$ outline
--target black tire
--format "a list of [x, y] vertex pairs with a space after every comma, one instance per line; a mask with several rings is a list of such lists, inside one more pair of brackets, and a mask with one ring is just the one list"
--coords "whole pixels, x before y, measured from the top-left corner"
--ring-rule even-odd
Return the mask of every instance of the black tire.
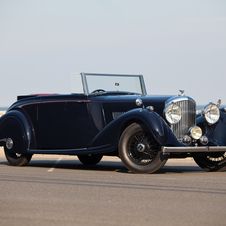
[[5, 146], [4, 149], [4, 150], [6, 158], [10, 165], [15, 166], [23, 166], [27, 165], [30, 161], [32, 157], [33, 156], [29, 154], [25, 154], [11, 153], [9, 151]]
[[85, 165], [95, 165], [100, 162], [103, 156], [102, 154], [92, 154], [88, 155], [79, 155], [77, 156], [81, 163], [83, 163]]
[[[119, 143], [118, 149], [119, 151], [119, 155], [124, 165], [131, 171], [135, 173], [153, 173], [155, 172], [164, 166], [168, 158], [168, 154], [163, 154], [158, 144], [150, 132], [146, 128], [144, 125], [136, 124], [138, 123], [133, 123], [125, 129], [120, 138]], [[138, 151], [138, 146], [143, 147], [143, 150]]]
[[13, 118], [6, 118], [1, 125], [1, 128], [4, 128], [4, 136], [7, 140], [7, 141], [4, 146], [4, 150], [6, 158], [11, 166], [23, 166], [28, 164], [32, 157], [32, 155], [30, 154], [25, 154], [26, 150], [27, 143], [24, 131], [23, 132], [23, 128], [20, 123], [20, 122]]
[[226, 170], [226, 152], [214, 152], [210, 153], [197, 153], [192, 156], [197, 164], [198, 165], [205, 170], [211, 172], [222, 172]]

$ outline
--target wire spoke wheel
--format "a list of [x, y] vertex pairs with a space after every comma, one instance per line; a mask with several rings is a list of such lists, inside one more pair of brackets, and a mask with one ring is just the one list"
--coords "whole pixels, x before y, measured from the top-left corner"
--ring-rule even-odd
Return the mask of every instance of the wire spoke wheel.
[[220, 171], [218, 172], [225, 171], [226, 169], [226, 152], [214, 152], [212, 153], [200, 153], [194, 154], [193, 159], [194, 157], [195, 162], [202, 168], [207, 171]]
[[[137, 132], [135, 135], [130, 138], [128, 143], [127, 150], [128, 155], [131, 160], [135, 163], [141, 165], [145, 165], [149, 164], [155, 160], [157, 156], [158, 150], [158, 148], [156, 144], [151, 138], [150, 134], [148, 134], [144, 132]], [[138, 151], [139, 145], [144, 147], [144, 151]]]
[[125, 129], [120, 138], [118, 148], [120, 157], [124, 165], [131, 171], [135, 173], [153, 173], [163, 167], [166, 162], [168, 158], [168, 154], [163, 154], [159, 145], [154, 138], [148, 129], [144, 125], [136, 123], [133, 123]]

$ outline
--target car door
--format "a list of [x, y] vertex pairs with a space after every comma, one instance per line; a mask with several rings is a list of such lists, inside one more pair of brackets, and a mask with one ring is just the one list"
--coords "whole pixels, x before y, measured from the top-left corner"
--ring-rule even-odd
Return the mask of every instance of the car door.
[[93, 136], [90, 124], [90, 120], [86, 101], [67, 101], [48, 103], [38, 104], [38, 130], [39, 144], [38, 146], [42, 149], [66, 149], [87, 148]]

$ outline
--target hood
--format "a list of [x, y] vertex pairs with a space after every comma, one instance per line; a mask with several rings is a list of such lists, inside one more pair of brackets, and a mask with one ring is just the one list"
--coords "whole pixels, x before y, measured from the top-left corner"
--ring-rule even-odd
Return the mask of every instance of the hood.
[[93, 97], [92, 100], [95, 101], [102, 102], [103, 106], [103, 110], [104, 109], [106, 113], [109, 112], [126, 112], [133, 109], [137, 108], [141, 108], [143, 106], [137, 106], [135, 102], [136, 102], [136, 99], [141, 99], [143, 103], [144, 107], [151, 106], [153, 106], [155, 112], [162, 116], [166, 101], [173, 97], [174, 96], [166, 96], [136, 95], [123, 95], [119, 96], [105, 96]]

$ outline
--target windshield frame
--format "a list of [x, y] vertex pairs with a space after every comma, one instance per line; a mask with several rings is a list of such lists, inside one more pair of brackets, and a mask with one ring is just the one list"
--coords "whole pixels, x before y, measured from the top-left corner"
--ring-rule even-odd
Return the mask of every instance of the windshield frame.
[[[70, 81], [71, 89], [71, 93], [75, 94], [80, 93], [82, 93], [88, 96], [89, 95], [93, 95], [93, 93], [88, 91], [90, 90], [89, 89], [87, 80], [87, 76], [101, 76], [108, 77], [106, 76], [117, 77], [135, 77], [139, 78], [140, 86], [142, 93], [137, 93], [135, 94], [140, 94], [147, 95], [143, 75], [139, 74], [140, 75], [119, 74], [108, 74], [90, 73], [71, 73], [69, 74], [70, 78], [71, 82]], [[111, 90], [106, 90], [105, 94], [108, 93], [106, 92]], [[75, 87], [75, 83], [76, 85], [78, 87]], [[116, 91], [115, 93], [117, 93]], [[119, 92], [120, 94], [120, 91]]]

